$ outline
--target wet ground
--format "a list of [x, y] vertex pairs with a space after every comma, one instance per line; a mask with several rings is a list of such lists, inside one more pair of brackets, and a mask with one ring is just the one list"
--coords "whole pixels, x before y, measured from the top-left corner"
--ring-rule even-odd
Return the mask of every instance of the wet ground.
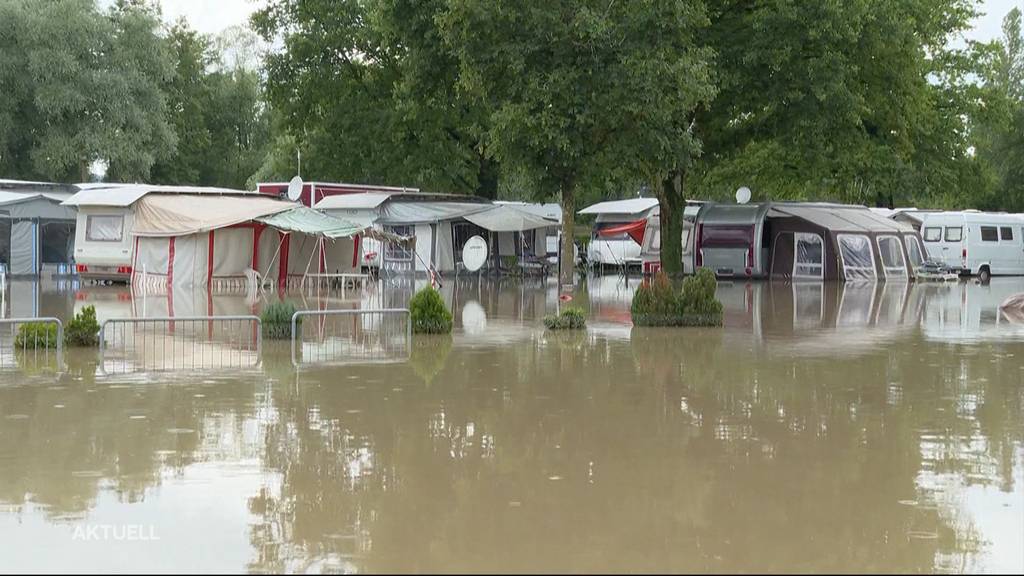
[[[0, 571], [223, 571], [376, 572], [399, 571], [944, 571], [1024, 572], [1024, 328], [999, 316], [998, 303], [1024, 289], [1024, 279], [996, 279], [989, 285], [870, 285], [721, 284], [718, 292], [726, 308], [724, 329], [638, 329], [629, 324], [629, 301], [638, 281], [604, 276], [590, 281], [573, 302], [590, 310], [586, 334], [545, 334], [540, 318], [560, 305], [553, 284], [447, 282], [443, 292], [457, 319], [452, 338], [416, 338], [409, 361], [383, 365], [293, 369], [286, 344], [265, 341], [261, 364], [248, 370], [104, 376], [95, 352], [66, 351], [62, 374], [10, 365], [0, 378]], [[123, 288], [46, 284], [10, 284], [2, 296], [5, 316], [56, 315], [65, 318], [85, 305], [95, 304], [100, 319], [148, 315], [252, 314], [263, 303], [243, 295], [132, 295]], [[402, 306], [413, 286], [373, 285], [363, 293], [291, 295], [305, 308]]]

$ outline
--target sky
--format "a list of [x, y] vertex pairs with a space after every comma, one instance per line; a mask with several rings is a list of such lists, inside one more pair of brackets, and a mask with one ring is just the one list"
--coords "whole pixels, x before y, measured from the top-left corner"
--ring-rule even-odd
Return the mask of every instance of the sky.
[[[264, 4], [266, 0], [162, 0], [164, 18], [171, 23], [181, 17], [185, 17], [194, 29], [206, 33], [217, 33], [230, 26], [245, 24], [252, 13]], [[980, 5], [980, 10], [985, 14], [976, 20], [974, 29], [967, 35], [969, 39], [983, 41], [995, 39], [1001, 35], [1001, 22], [1005, 14], [1016, 5], [1024, 10], [1024, 0], [983, 0]], [[108, 4], [113, 0], [101, 0], [101, 4]]]

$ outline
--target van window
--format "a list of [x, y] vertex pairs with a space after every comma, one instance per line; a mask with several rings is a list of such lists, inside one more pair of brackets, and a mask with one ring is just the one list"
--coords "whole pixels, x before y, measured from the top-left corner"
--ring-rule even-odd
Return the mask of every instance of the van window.
[[886, 277], [906, 277], [907, 273], [906, 267], [901, 245], [898, 238], [894, 236], [884, 236], [877, 239], [880, 257]]
[[922, 248], [917, 238], [913, 236], [904, 236], [908, 257], [911, 265], [914, 270], [920, 267], [924, 260]]
[[1011, 227], [1000, 227], [1000, 236], [1002, 241], [1013, 241], [1013, 232]]
[[985, 242], [997, 242], [999, 238], [997, 228], [993, 226], [983, 226], [980, 228], [981, 232], [981, 240]]
[[923, 237], [926, 242], [940, 242], [942, 235], [942, 227], [925, 227]]
[[795, 233], [795, 252], [793, 276], [797, 278], [810, 278], [819, 279], [823, 278], [823, 240], [819, 235], [810, 233]]
[[963, 231], [962, 227], [947, 227], [945, 230], [945, 242], [958, 242], [962, 241], [963, 235]]
[[866, 279], [870, 280], [875, 278], [876, 274], [870, 241], [867, 236], [842, 234], [838, 236], [838, 241], [846, 279], [851, 280]]
[[98, 242], [121, 242], [123, 238], [123, 215], [88, 215], [86, 223], [86, 240]]

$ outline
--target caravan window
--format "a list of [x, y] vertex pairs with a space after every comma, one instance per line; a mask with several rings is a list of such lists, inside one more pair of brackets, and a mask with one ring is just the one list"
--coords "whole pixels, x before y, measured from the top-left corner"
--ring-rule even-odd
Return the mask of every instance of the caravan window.
[[906, 236], [905, 240], [907, 251], [911, 266], [916, 270], [924, 262], [924, 258], [922, 248], [917, 238], [913, 236]]
[[686, 254], [690, 253], [691, 249], [690, 238], [691, 232], [691, 228], [684, 228], [682, 232], [682, 253]]
[[1000, 236], [1002, 241], [1013, 241], [1013, 232], [1011, 227], [1000, 227]]
[[820, 235], [809, 233], [795, 233], [795, 252], [793, 278], [812, 278], [819, 279], [823, 278], [824, 266], [823, 251], [823, 241]]
[[652, 232], [653, 234], [650, 245], [652, 251], [656, 252], [660, 251], [661, 243], [661, 238], [660, 229], [653, 229]]
[[123, 216], [119, 215], [88, 215], [86, 225], [86, 240], [100, 242], [120, 242], [123, 238]]
[[942, 237], [942, 227], [925, 227], [923, 237], [926, 242], [939, 242]]
[[843, 234], [838, 236], [838, 241], [846, 280], [853, 280], [864, 279], [871, 280], [876, 279], [876, 274], [870, 241], [868, 236]]
[[947, 227], [945, 230], [945, 242], [961, 242], [963, 235], [963, 231], [962, 227]]
[[907, 273], [905, 261], [900, 243], [898, 238], [894, 236], [884, 236], [877, 239], [880, 257], [886, 277], [906, 277]]
[[981, 232], [981, 240], [985, 242], [998, 242], [999, 238], [997, 228], [993, 226], [983, 226], [980, 228]]

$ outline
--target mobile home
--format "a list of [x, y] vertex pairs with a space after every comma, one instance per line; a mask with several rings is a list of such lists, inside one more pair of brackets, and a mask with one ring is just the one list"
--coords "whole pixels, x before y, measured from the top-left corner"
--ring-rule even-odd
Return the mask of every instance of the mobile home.
[[997, 275], [1024, 275], [1024, 217], [1018, 214], [990, 213], [972, 211], [927, 213], [922, 225], [922, 236], [929, 257], [966, 274], [979, 276], [984, 280]]
[[0, 263], [7, 274], [18, 276], [35, 276], [47, 271], [70, 273], [73, 255], [76, 215], [73, 209], [60, 205], [78, 190], [73, 185], [7, 180], [0, 180]]
[[702, 206], [696, 220], [693, 256], [695, 268], [708, 268], [721, 278], [764, 278], [768, 273], [770, 237], [767, 233], [766, 218], [770, 203], [756, 204], [706, 204]]
[[77, 209], [77, 220], [74, 245], [74, 257], [78, 274], [84, 279], [107, 281], [128, 282], [132, 276], [135, 241], [133, 234], [136, 203], [149, 194], [171, 195], [182, 194], [193, 196], [207, 195], [257, 198], [256, 193], [229, 189], [182, 186], [165, 186], [130, 184], [86, 184], [78, 186], [79, 191], [63, 202], [62, 206]]
[[619, 231], [612, 233], [603, 233], [604, 230], [617, 229], [629, 224], [647, 220], [657, 209], [659, 204], [657, 198], [634, 198], [625, 200], [601, 202], [579, 211], [579, 215], [595, 215], [596, 219], [587, 251], [587, 259], [590, 265], [596, 267], [607, 266], [641, 266], [641, 243], [634, 240], [627, 231]]

